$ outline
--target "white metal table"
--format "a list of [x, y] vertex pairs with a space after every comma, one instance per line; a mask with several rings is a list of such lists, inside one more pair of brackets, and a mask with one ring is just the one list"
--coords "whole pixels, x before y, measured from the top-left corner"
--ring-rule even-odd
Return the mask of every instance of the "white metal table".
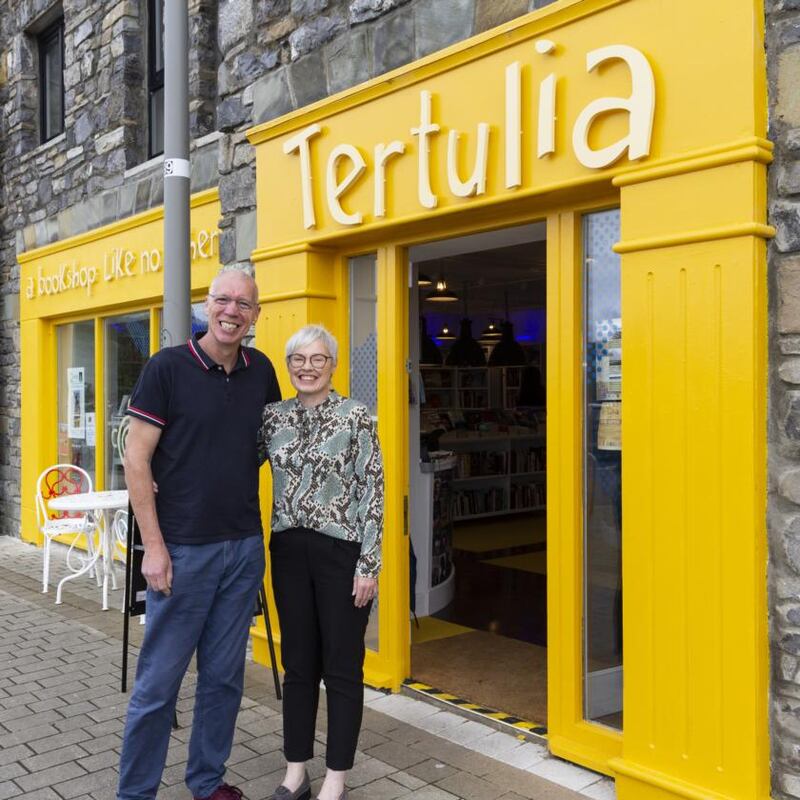
[[127, 509], [129, 500], [128, 492], [123, 490], [89, 492], [66, 495], [51, 499], [48, 503], [49, 507], [55, 510], [70, 512], [94, 513], [101, 519], [99, 545], [92, 556], [80, 570], [62, 579], [58, 584], [56, 596], [56, 605], [61, 603], [62, 588], [65, 583], [89, 572], [101, 556], [103, 560], [103, 610], [108, 610], [108, 581], [110, 577], [116, 589], [116, 578], [113, 563], [115, 542], [111, 519], [114, 511], [121, 509]]

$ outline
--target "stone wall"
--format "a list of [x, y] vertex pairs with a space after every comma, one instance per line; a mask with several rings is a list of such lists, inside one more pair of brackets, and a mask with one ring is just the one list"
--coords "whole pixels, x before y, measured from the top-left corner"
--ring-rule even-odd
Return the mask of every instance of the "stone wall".
[[[0, 534], [20, 535], [20, 450], [19, 271], [17, 253], [74, 235], [162, 203], [163, 189], [161, 159], [147, 160], [146, 79], [146, 25], [144, 0], [0, 0], [0, 263]], [[195, 190], [217, 185], [216, 82], [216, 0], [190, 0], [190, 121], [194, 142], [192, 185]], [[44, 144], [39, 144], [37, 32], [59, 6], [64, 10], [65, 133]]]
[[773, 796], [783, 798], [800, 798], [800, 0], [767, 0], [767, 51], [770, 98], [770, 137], [775, 144], [775, 159], [769, 174], [769, 215], [778, 233], [769, 248], [769, 359], [769, 490], [768, 501], [770, 633], [771, 645], [771, 723]]

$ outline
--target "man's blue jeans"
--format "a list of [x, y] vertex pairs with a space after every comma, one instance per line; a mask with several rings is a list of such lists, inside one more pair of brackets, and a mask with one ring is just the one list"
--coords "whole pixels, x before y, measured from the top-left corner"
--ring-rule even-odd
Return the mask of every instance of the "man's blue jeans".
[[231, 747], [243, 689], [246, 643], [259, 588], [263, 580], [265, 564], [262, 536], [202, 545], [167, 545], [174, 566], [171, 596], [147, 590], [145, 635], [138, 662], [134, 688], [128, 708], [120, 768], [118, 800], [154, 800], [166, 760], [173, 716], [181, 681], [195, 651], [197, 655], [197, 681], [192, 729], [185, 782], [195, 797], [209, 797], [222, 782]]

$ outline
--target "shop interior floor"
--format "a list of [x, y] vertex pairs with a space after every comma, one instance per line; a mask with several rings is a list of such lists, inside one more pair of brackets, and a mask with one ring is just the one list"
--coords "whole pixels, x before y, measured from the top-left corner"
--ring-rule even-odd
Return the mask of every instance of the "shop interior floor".
[[418, 625], [412, 622], [411, 631], [411, 636], [412, 644], [420, 644], [429, 641], [455, 636], [470, 632], [474, 629], [443, 620], [436, 617], [427, 616], [417, 618]]
[[547, 555], [546, 551], [533, 552], [517, 555], [485, 560], [483, 563], [489, 564], [495, 566], [535, 573], [545, 575], [547, 572]]
[[546, 542], [546, 517], [542, 514], [516, 517], [490, 518], [481, 520], [460, 522], [454, 525], [453, 534], [453, 545], [455, 549], [477, 553], [487, 553], [542, 543]]
[[537, 723], [546, 723], [547, 711], [546, 648], [481, 631], [475, 631], [455, 636], [412, 645], [412, 675], [415, 680], [433, 686], [470, 701]]

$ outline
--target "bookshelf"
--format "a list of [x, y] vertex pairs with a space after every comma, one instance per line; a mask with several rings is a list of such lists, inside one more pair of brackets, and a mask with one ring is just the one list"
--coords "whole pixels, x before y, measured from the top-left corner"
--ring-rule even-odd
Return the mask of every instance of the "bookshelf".
[[541, 510], [546, 507], [546, 467], [545, 438], [543, 433], [455, 430], [441, 435], [439, 447], [455, 453], [456, 469], [453, 486], [454, 521], [460, 521]]

